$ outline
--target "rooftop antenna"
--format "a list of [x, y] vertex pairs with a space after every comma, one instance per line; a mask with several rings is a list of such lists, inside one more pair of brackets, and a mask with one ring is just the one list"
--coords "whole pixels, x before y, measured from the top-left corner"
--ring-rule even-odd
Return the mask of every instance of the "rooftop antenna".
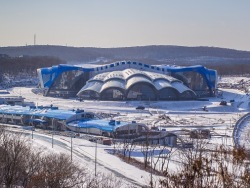
[[34, 34], [34, 47], [36, 44], [36, 34]]

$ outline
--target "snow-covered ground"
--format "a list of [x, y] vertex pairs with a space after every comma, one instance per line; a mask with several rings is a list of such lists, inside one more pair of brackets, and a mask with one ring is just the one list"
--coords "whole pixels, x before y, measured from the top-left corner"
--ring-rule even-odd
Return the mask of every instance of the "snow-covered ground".
[[[150, 127], [157, 126], [161, 129], [165, 129], [169, 131], [191, 130], [197, 128], [207, 128], [212, 132], [212, 138], [208, 141], [212, 145], [225, 144], [229, 146], [233, 146], [233, 142], [232, 138], [233, 128], [238, 119], [248, 112], [250, 108], [249, 103], [250, 102], [248, 94], [241, 90], [237, 89], [220, 89], [221, 92], [219, 97], [210, 98], [206, 101], [86, 101], [80, 102], [74, 99], [65, 99], [46, 97], [32, 93], [32, 88], [18, 87], [7, 89], [12, 96], [22, 95], [26, 102], [33, 102], [37, 105], [52, 105], [64, 109], [77, 109], [77, 108], [100, 113], [103, 112], [108, 114], [112, 114], [114, 119], [124, 121], [135, 121], [145, 123]], [[99, 172], [109, 173], [113, 173], [118, 177], [120, 177], [130, 184], [140, 187], [144, 185], [148, 185], [150, 180], [150, 173], [146, 172], [124, 162], [115, 156], [106, 152], [113, 149], [113, 146], [106, 146], [98, 144], [97, 148], [98, 164], [97, 168]], [[85, 139], [73, 138], [73, 159], [85, 167], [94, 170], [95, 147], [95, 143], [89, 141]], [[70, 154], [70, 138], [62, 135], [53, 136], [56, 141], [54, 147], [51, 146], [51, 135], [47, 135], [40, 132], [36, 131], [34, 138], [31, 142], [38, 147], [42, 147], [47, 151], [62, 152]], [[220, 83], [238, 83], [242, 78], [221, 78]], [[140, 154], [140, 148], [135, 148], [134, 157], [142, 162], [144, 158]], [[145, 110], [135, 110], [138, 105], [146, 106]], [[219, 104], [222, 100], [227, 102], [226, 106]], [[171, 162], [170, 168], [175, 168], [175, 163]], [[155, 180], [160, 177], [152, 176]], [[206, 106], [207, 111], [202, 110]], [[175, 158], [178, 158], [178, 154], [176, 154]]]

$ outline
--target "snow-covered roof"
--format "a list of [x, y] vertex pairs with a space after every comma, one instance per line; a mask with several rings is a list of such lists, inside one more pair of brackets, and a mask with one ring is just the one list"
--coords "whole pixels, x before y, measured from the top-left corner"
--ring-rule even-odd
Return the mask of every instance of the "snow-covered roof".
[[148, 78], [141, 76], [133, 76], [135, 77], [131, 77], [127, 82], [126, 88], [128, 89], [132, 86], [137, 83], [147, 83], [152, 85], [151, 79], [150, 81]]
[[158, 91], [159, 90], [160, 90], [164, 88], [174, 88], [171, 84], [171, 83], [164, 81], [166, 80], [160, 79], [156, 79], [158, 80], [154, 81], [154, 85]]
[[104, 83], [93, 81], [92, 82], [88, 82], [79, 92], [80, 93], [87, 91], [93, 91], [99, 93], [100, 90], [103, 84]]
[[125, 87], [125, 81], [123, 81], [119, 79], [115, 80], [110, 80], [104, 83], [100, 91], [98, 92], [101, 92], [107, 89], [111, 88], [115, 88], [123, 90], [127, 89]]
[[24, 115], [37, 116], [41, 117], [43, 116], [51, 118], [57, 118], [55, 119], [65, 120], [76, 114], [76, 111], [64, 110], [59, 109], [55, 107], [41, 107], [43, 106], [37, 107], [28, 107], [30, 106], [25, 107], [16, 105], [17, 106], [4, 105], [0, 105], [0, 113], [9, 114]]
[[88, 91], [92, 91], [96, 92], [100, 94], [104, 91], [110, 88], [115, 88], [123, 91], [128, 90], [134, 85], [138, 83], [142, 83], [147, 84], [159, 91], [160, 90], [164, 88], [170, 88], [174, 89], [180, 93], [180, 94], [186, 91], [190, 91], [194, 93], [195, 96], [195, 94], [193, 91], [186, 86], [179, 80], [170, 76], [163, 74], [152, 72], [144, 71], [136, 69], [129, 68], [124, 70], [120, 71], [107, 72], [99, 74], [90, 79], [84, 87], [79, 91], [77, 95], [81, 95], [83, 92]]
[[180, 82], [176, 81], [178, 82], [172, 82], [171, 84], [174, 88], [178, 90], [179, 93], [182, 93], [186, 91], [190, 91], [194, 93], [195, 94], [193, 91], [186, 86]]
[[109, 122], [111, 121], [100, 119], [95, 119], [91, 120], [83, 120], [75, 122], [72, 122], [66, 125], [69, 126], [84, 128], [94, 128], [107, 132], [111, 132], [115, 131], [116, 127], [117, 128], [128, 124], [128, 122], [121, 122], [115, 121], [112, 123]]

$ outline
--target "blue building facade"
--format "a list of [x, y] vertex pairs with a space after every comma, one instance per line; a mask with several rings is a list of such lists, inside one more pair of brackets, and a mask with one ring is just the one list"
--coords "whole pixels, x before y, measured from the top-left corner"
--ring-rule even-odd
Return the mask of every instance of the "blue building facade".
[[181, 100], [198, 98], [203, 97], [213, 96], [217, 87], [217, 70], [212, 70], [200, 65], [184, 67], [171, 66], [167, 65], [150, 65], [138, 62], [122, 61], [113, 63], [104, 65], [97, 65], [90, 67], [86, 66], [62, 65], [54, 66], [46, 68], [42, 68], [37, 70], [41, 88], [43, 88], [44, 94], [45, 96], [66, 97], [78, 97], [90, 99], [115, 100]]
[[0, 123], [11, 124], [31, 127], [36, 128], [40, 128], [50, 130], [64, 131], [69, 130], [73, 131], [77, 133], [87, 133], [99, 135], [106, 135], [110, 136], [110, 133], [115, 131], [118, 127], [125, 126], [131, 123], [111, 120], [111, 121], [100, 119], [92, 112], [88, 112], [79, 109], [75, 110], [64, 110], [57, 107], [49, 106], [31, 106], [9, 105], [0, 105]]

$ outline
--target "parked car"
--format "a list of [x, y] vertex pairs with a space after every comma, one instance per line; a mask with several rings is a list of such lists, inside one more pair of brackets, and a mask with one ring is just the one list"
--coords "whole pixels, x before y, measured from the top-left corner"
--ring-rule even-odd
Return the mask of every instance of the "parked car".
[[140, 106], [136, 107], [136, 110], [144, 110], [146, 108], [143, 106]]

